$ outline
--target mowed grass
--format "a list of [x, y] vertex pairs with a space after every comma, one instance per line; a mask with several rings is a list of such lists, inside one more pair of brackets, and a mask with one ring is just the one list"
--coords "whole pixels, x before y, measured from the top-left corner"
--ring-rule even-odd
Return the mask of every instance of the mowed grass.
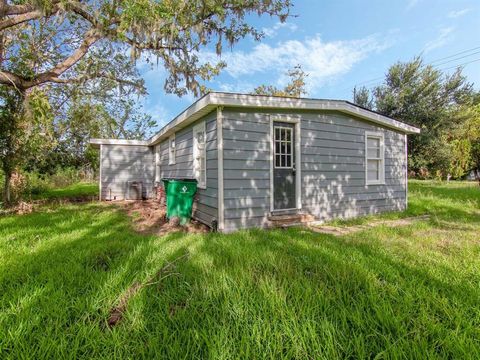
[[[410, 182], [409, 211], [396, 217], [430, 213], [432, 219], [404, 227], [378, 227], [343, 237], [318, 234], [301, 228], [266, 231], [246, 231], [230, 234], [187, 235], [176, 233], [161, 237], [139, 235], [134, 232], [125, 214], [108, 204], [66, 205], [23, 216], [0, 217], [0, 358], [117, 358], [216, 359], [283, 358], [287, 359], [386, 358], [425, 359], [429, 358], [480, 359], [480, 189], [473, 184], [437, 184], [429, 182]], [[135, 282], [150, 283], [130, 298], [123, 318], [112, 330], [106, 324], [110, 311]]]

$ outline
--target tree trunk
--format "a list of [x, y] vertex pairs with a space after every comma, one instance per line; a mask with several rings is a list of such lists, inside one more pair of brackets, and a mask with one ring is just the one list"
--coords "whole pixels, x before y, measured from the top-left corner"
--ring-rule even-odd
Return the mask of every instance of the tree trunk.
[[9, 207], [11, 204], [11, 186], [10, 186], [12, 174], [10, 171], [5, 171], [4, 173], [5, 177], [4, 182], [4, 191], [3, 195], [4, 205], [5, 207]]
[[473, 170], [477, 181], [479, 186], [480, 186], [480, 171], [479, 169], [475, 169]]

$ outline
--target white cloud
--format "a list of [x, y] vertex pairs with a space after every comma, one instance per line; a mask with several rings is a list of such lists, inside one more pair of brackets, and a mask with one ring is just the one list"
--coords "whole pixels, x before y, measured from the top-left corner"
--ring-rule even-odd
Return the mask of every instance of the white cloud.
[[434, 39], [426, 44], [424, 48], [424, 52], [429, 52], [433, 50], [441, 47], [445, 45], [453, 40], [453, 36], [452, 34], [454, 30], [454, 27], [444, 27], [446, 28], [441, 28], [438, 36]]
[[449, 12], [447, 16], [449, 17], [447, 18], [451, 18], [453, 19], [458, 18], [468, 13], [472, 9], [466, 8], [465, 9], [459, 10], [454, 10]]
[[266, 35], [264, 36], [272, 38], [274, 37], [278, 34], [279, 30], [284, 29], [288, 30], [291, 32], [295, 32], [298, 28], [299, 27], [295, 24], [286, 22], [279, 22], [274, 25], [274, 26], [267, 28], [262, 28], [262, 32]]
[[251, 82], [247, 82], [242, 81], [238, 82], [226, 83], [221, 82], [218, 84], [218, 88], [220, 91], [229, 92], [244, 93], [248, 93], [252, 91], [259, 84], [255, 84]]
[[407, 4], [407, 8], [405, 9], [410, 10], [416, 6], [421, 0], [408, 0]]
[[[354, 65], [366, 58], [370, 53], [379, 52], [390, 45], [385, 42], [380, 42], [375, 35], [361, 39], [344, 41], [324, 42], [318, 34], [314, 37], [302, 41], [294, 40], [279, 42], [275, 45], [261, 43], [253, 47], [251, 51], [236, 51], [224, 54], [221, 59], [227, 62], [227, 67], [224, 71], [234, 78], [243, 81], [250, 76], [262, 74], [268, 74], [277, 77], [277, 85], [284, 85], [287, 80], [284, 75], [287, 70], [292, 68], [296, 65], [300, 64], [305, 72], [309, 74], [307, 81], [307, 86], [309, 91], [315, 90], [334, 78], [350, 71]], [[214, 61], [218, 60], [214, 52], [202, 54], [206, 61]]]

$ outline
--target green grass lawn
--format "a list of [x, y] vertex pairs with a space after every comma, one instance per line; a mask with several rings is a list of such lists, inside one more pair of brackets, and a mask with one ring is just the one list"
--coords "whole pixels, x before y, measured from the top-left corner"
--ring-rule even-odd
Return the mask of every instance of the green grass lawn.
[[93, 196], [98, 195], [98, 183], [82, 182], [78, 182], [65, 187], [59, 188], [49, 189], [44, 191], [39, 194], [32, 195], [32, 199], [36, 200], [43, 199], [51, 199], [74, 198]]
[[[213, 234], [188, 235], [176, 233], [161, 237], [135, 234], [125, 214], [106, 204], [65, 205], [22, 216], [0, 217], [0, 358], [154, 358], [179, 359], [284, 358], [288, 359], [385, 358], [425, 359], [429, 358], [480, 359], [480, 188], [465, 183], [439, 184], [428, 182], [410, 182], [410, 208], [403, 216], [430, 213], [432, 219], [404, 227], [378, 227], [343, 237], [319, 234], [300, 228], [266, 231], [245, 231], [227, 235]], [[133, 283], [151, 282], [131, 297], [122, 320], [112, 330], [105, 325], [110, 311]], [[172, 265], [155, 277], [172, 260]]]

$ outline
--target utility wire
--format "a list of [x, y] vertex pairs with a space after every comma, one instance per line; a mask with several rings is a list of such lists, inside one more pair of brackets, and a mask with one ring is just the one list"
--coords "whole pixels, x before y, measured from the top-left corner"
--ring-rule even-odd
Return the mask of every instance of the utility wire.
[[433, 66], [436, 67], [455, 61], [460, 60], [464, 58], [469, 57], [473, 55], [479, 54], [480, 52], [480, 51], [476, 51], [476, 52], [456, 58], [446, 61], [440, 63], [435, 65], [432, 65], [432, 63], [429, 64]]
[[[427, 65], [432, 65], [433, 67], [437, 67], [454, 61], [460, 60], [467, 57], [478, 54], [480, 53], [480, 50], [472, 53], [469, 52], [480, 49], [480, 46], [472, 48], [444, 57], [440, 58], [429, 62]], [[375, 81], [384, 79], [386, 77], [384, 76], [379, 77], [364, 81], [354, 84], [353, 87], [354, 89], [360, 85], [364, 85]], [[439, 70], [446, 70], [465, 65], [478, 61], [479, 59], [472, 61]], [[376, 82], [368, 87], [371, 88], [381, 83]], [[447, 61], [434, 65], [436, 63], [447, 59], [451, 59]], [[457, 57], [459, 55], [465, 54], [470, 53], [454, 59], [451, 58]], [[350, 86], [346, 91], [351, 88]]]
[[478, 58], [476, 59], [471, 61], [456, 65], [441, 69], [439, 70], [447, 70], [449, 69], [461, 67], [475, 62], [480, 61], [480, 58]]
[[428, 63], [432, 64], [442, 60], [448, 59], [456, 56], [459, 55], [475, 50], [480, 49], [480, 46], [465, 50], [452, 55], [441, 58], [434, 60], [433, 60]]

